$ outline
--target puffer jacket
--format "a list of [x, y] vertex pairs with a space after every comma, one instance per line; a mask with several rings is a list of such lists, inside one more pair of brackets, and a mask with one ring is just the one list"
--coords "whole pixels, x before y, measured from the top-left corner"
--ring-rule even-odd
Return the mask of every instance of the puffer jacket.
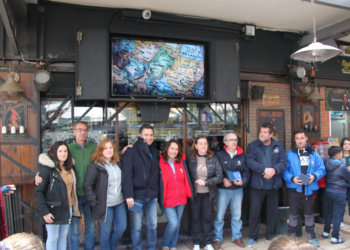
[[[53, 224], [71, 224], [69, 204], [66, 185], [60, 174], [59, 170], [57, 168], [57, 162], [55, 162], [45, 153], [41, 153], [38, 160], [39, 164], [38, 170], [40, 173], [40, 177], [42, 177], [42, 181], [35, 189], [35, 199], [39, 210], [40, 220], [41, 224], [47, 224], [42, 217], [50, 213], [55, 217]], [[80, 217], [80, 212], [78, 208], [78, 201], [76, 191], [76, 180], [74, 168], [70, 170], [73, 177], [74, 182], [72, 191], [73, 207], [73, 216]]]
[[95, 220], [101, 222], [105, 222], [106, 220], [107, 203], [108, 189], [108, 181], [109, 177], [107, 169], [104, 166], [97, 162], [92, 162], [88, 167], [87, 171], [83, 185], [83, 189], [85, 193], [86, 198], [89, 203], [92, 217]]
[[[311, 195], [315, 191], [319, 190], [318, 182], [326, 173], [323, 161], [321, 157], [312, 147], [308, 142], [305, 150], [309, 152], [309, 164], [308, 169], [306, 175], [310, 174], [315, 176], [315, 180], [311, 184], [306, 186], [305, 191], [305, 195]], [[302, 193], [302, 185], [298, 185], [293, 182], [294, 177], [300, 176], [301, 172], [301, 165], [296, 146], [294, 145], [292, 149], [287, 153], [288, 162], [287, 167], [283, 173], [283, 177], [286, 182], [287, 188], [291, 189], [295, 189], [297, 192]]]
[[[218, 192], [217, 189], [217, 185], [223, 182], [223, 172], [218, 158], [214, 154], [210, 159], [208, 155], [206, 157], [206, 163], [208, 175], [206, 181], [209, 188], [209, 198], [211, 199], [216, 197]], [[190, 177], [194, 190], [194, 194], [196, 198], [197, 193], [196, 188], [197, 174], [197, 158], [196, 156], [191, 159], [186, 159], [189, 170]]]
[[339, 192], [346, 193], [347, 187], [349, 186], [350, 178], [350, 172], [345, 165], [340, 162], [340, 161], [333, 159], [328, 159], [325, 163], [326, 172], [325, 179], [325, 183], [326, 191], [333, 192]]

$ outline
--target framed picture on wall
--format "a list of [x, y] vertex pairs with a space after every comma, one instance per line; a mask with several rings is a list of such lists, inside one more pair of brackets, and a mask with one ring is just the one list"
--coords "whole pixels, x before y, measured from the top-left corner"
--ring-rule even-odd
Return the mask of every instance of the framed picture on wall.
[[[258, 114], [257, 116], [258, 122], [258, 128], [264, 123], [271, 123], [273, 126], [273, 139], [280, 142], [284, 147], [285, 148], [286, 147], [285, 142], [285, 122], [284, 118], [285, 118], [284, 114], [284, 110], [278, 109], [259, 109], [257, 110]], [[258, 130], [258, 137], [260, 131]]]
[[314, 113], [315, 115], [314, 107], [312, 106], [302, 106], [302, 127], [306, 129], [306, 130], [310, 130], [313, 129], [314, 123]]

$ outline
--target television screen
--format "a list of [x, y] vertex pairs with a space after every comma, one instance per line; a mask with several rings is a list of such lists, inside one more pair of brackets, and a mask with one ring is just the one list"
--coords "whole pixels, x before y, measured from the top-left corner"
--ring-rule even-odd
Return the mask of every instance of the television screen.
[[116, 38], [112, 38], [112, 77], [111, 82], [112, 96], [142, 96], [175, 97], [202, 98], [205, 96], [205, 58], [205, 45], [168, 42], [161, 41], [139, 40]]

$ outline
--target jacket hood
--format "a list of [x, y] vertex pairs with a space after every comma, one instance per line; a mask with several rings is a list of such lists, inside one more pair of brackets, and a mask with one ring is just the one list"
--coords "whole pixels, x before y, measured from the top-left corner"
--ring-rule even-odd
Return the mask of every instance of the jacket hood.
[[339, 162], [337, 162], [329, 159], [325, 162], [325, 167], [327, 172], [328, 171], [330, 172], [335, 170], [341, 166], [342, 164]]
[[[243, 154], [243, 149], [241, 147], [238, 146], [236, 147], [237, 155]], [[226, 153], [227, 152], [228, 153], [226, 144], [224, 147]]]
[[[304, 150], [308, 152], [310, 154], [314, 153], [315, 150], [314, 149], [307, 141], [307, 144]], [[298, 153], [298, 149], [295, 144], [294, 146], [293, 144], [292, 150], [294, 153]]]
[[[57, 162], [51, 159], [47, 153], [43, 153], [39, 155], [38, 160], [39, 163], [46, 166], [51, 168], [55, 168], [57, 163]], [[72, 159], [73, 165], [75, 165], [75, 162], [73, 158]]]

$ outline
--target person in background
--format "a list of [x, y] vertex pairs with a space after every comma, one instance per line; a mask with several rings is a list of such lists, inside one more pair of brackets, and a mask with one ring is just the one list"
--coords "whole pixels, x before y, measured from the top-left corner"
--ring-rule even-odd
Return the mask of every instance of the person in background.
[[[234, 133], [229, 133], [224, 136], [224, 142], [225, 144], [224, 149], [216, 154], [222, 166], [224, 178], [222, 184], [218, 185], [218, 195], [215, 202], [217, 207], [216, 216], [214, 223], [214, 232], [213, 243], [214, 249], [220, 249], [223, 236], [224, 219], [228, 204], [230, 203], [231, 213], [232, 242], [240, 247], [245, 247], [245, 245], [241, 238], [242, 238], [241, 229], [242, 228], [241, 211], [243, 196], [243, 189], [248, 183], [250, 179], [250, 172], [246, 165], [245, 156], [242, 148], [237, 145], [238, 141], [238, 136]], [[234, 178], [232, 183], [228, 177], [227, 171], [234, 172], [238, 171], [241, 175], [242, 179], [235, 180]]]
[[91, 158], [91, 163], [87, 171], [84, 182], [83, 187], [87, 201], [89, 202], [92, 213], [92, 218], [98, 222], [99, 228], [99, 235], [100, 245], [102, 250], [113, 250], [117, 248], [120, 239], [126, 228], [127, 221], [126, 220], [127, 217], [125, 204], [122, 190], [121, 169], [117, 164], [121, 160], [116, 150], [116, 147], [112, 140], [108, 139], [103, 139], [98, 145], [94, 153]]
[[138, 140], [134, 145], [126, 150], [122, 157], [122, 185], [124, 195], [128, 208], [133, 208], [135, 202], [142, 204], [142, 208], [141, 213], [131, 211], [131, 218], [132, 226], [131, 233], [133, 248], [135, 250], [142, 250], [142, 234], [143, 216], [146, 218], [145, 222], [147, 230], [147, 237], [146, 250], [153, 250], [156, 248], [157, 234], [157, 209], [159, 178], [159, 157], [154, 140], [154, 132], [153, 127], [149, 124], [143, 124], [140, 129]]
[[4, 196], [4, 194], [7, 195], [14, 193], [15, 190], [16, 192], [16, 188], [15, 185], [11, 184], [9, 185], [7, 185], [1, 186], [1, 191]]
[[265, 241], [270, 242], [276, 233], [276, 228], [278, 211], [279, 189], [283, 187], [282, 174], [287, 166], [287, 159], [285, 151], [281, 143], [273, 139], [273, 125], [270, 123], [263, 123], [260, 127], [259, 140], [254, 141], [249, 144], [247, 149], [246, 160], [247, 165], [251, 170], [251, 179], [250, 183], [251, 187], [250, 196], [251, 203], [250, 204], [249, 229], [249, 239], [247, 243], [247, 247], [253, 247], [259, 236], [260, 221], [261, 209], [266, 196], [266, 209], [267, 213], [266, 220], [266, 230]]
[[36, 235], [28, 233], [22, 232], [24, 233], [20, 233], [14, 234], [8, 237], [2, 241], [0, 243], [0, 250], [11, 250], [9, 249], [16, 250], [44, 250], [44, 248], [41, 240]]
[[[341, 161], [343, 165], [344, 164], [350, 171], [350, 137], [344, 137], [341, 142], [340, 145], [341, 149], [342, 147], [343, 157]], [[349, 185], [347, 189], [347, 196], [349, 208], [350, 208], [350, 184]], [[344, 226], [343, 221], [344, 221], [344, 217], [343, 218], [340, 227], [341, 228]], [[346, 204], [344, 207], [344, 215], [345, 217], [345, 210]], [[349, 210], [349, 216], [350, 214], [350, 209]]]
[[71, 221], [72, 215], [78, 217], [80, 216], [76, 191], [76, 181], [75, 174], [73, 170], [73, 159], [66, 143], [62, 141], [57, 141], [47, 153], [40, 154], [38, 159], [39, 165], [38, 169], [39, 169], [42, 180], [42, 182], [36, 186], [34, 193], [39, 212], [41, 224], [45, 224], [47, 232], [47, 237], [46, 246], [47, 250], [60, 250], [67, 249], [67, 237], [68, 231]]
[[317, 250], [318, 248], [308, 243], [301, 242], [299, 239], [293, 237], [283, 236], [279, 236], [272, 240], [270, 245], [267, 250]]
[[[316, 236], [314, 232], [314, 205], [318, 188], [319, 190], [318, 182], [326, 173], [323, 161], [321, 157], [308, 142], [308, 137], [303, 129], [299, 129], [294, 132], [295, 145], [292, 148], [287, 154], [288, 160], [287, 168], [283, 173], [283, 177], [286, 182], [290, 204], [290, 211], [288, 231], [287, 234], [291, 237], [296, 237], [299, 216], [301, 204], [303, 205], [303, 208], [305, 220], [306, 231], [308, 239], [312, 245], [319, 247], [319, 243], [316, 239]], [[300, 179], [301, 174], [309, 177], [309, 181], [305, 186]]]
[[192, 184], [189, 180], [189, 174], [186, 162], [185, 161], [186, 155], [182, 153], [181, 147], [178, 141], [172, 139], [166, 143], [166, 145], [160, 156], [160, 165], [161, 171], [160, 186], [159, 190], [161, 195], [159, 201], [160, 207], [164, 210], [168, 223], [168, 224], [164, 233], [162, 245], [163, 245], [163, 250], [176, 250], [176, 246], [179, 234], [182, 215], [186, 204], [187, 204], [187, 198], [193, 198], [193, 191]]
[[328, 149], [328, 154], [330, 158], [325, 163], [326, 172], [325, 179], [325, 189], [327, 201], [327, 211], [326, 213], [324, 230], [322, 236], [324, 239], [329, 238], [331, 228], [331, 224], [333, 220], [333, 228], [331, 240], [331, 244], [337, 244], [346, 242], [344, 239], [339, 237], [340, 225], [342, 219], [344, 214], [344, 208], [346, 201], [346, 195], [348, 184], [350, 181], [350, 171], [345, 165], [341, 163], [343, 157], [342, 152], [342, 148], [337, 146], [333, 146]]
[[211, 217], [213, 206], [213, 199], [218, 195], [217, 186], [218, 184], [222, 183], [223, 177], [222, 169], [219, 160], [209, 148], [209, 144], [208, 140], [204, 135], [196, 138], [193, 143], [191, 151], [187, 161], [189, 168], [190, 177], [194, 190], [194, 200], [192, 204], [191, 215], [192, 213], [192, 237], [194, 246], [193, 250], [200, 250], [201, 237], [205, 250], [213, 250], [211, 243], [211, 234], [212, 228], [211, 221]]
[[[87, 142], [88, 131], [89, 131], [87, 123], [82, 121], [77, 121], [73, 126], [74, 142], [70, 143], [68, 146], [69, 149], [75, 162], [74, 170], [76, 174], [77, 180], [77, 193], [78, 197], [79, 211], [83, 210], [82, 211], [84, 215], [85, 233], [85, 243], [84, 250], [93, 250], [96, 236], [95, 229], [96, 231], [95, 222], [91, 216], [90, 208], [85, 196], [83, 188], [83, 184], [87, 169], [91, 162], [90, 159], [96, 148], [96, 145]], [[79, 240], [80, 231], [79, 230], [80, 221], [80, 217], [73, 217], [72, 222], [69, 228], [69, 250], [78, 250], [80, 245]], [[38, 172], [35, 178], [35, 184], [38, 185], [42, 180]]]
[[8, 237], [8, 232], [5, 214], [4, 207], [3, 195], [5, 194], [6, 195], [12, 194], [16, 189], [15, 185], [11, 185], [13, 184], [9, 185], [5, 185], [1, 187], [0, 202], [0, 225], [2, 225], [0, 232], [0, 241]]

